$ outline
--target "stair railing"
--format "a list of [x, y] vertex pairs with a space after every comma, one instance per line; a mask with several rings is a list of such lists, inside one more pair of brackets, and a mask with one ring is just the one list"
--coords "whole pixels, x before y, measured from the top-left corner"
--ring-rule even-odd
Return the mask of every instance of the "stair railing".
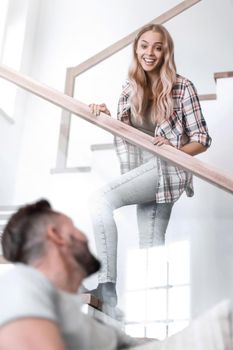
[[0, 66], [0, 77], [5, 79], [34, 94], [70, 112], [82, 118], [91, 123], [96, 125], [113, 134], [122, 137], [131, 143], [147, 150], [158, 156], [172, 164], [176, 165], [192, 173], [198, 177], [220, 188], [233, 194], [233, 176], [222, 171], [200, 160], [174, 148], [174, 147], [168, 145], [156, 146], [153, 143], [153, 137], [150, 136], [103, 113], [98, 116], [94, 116], [90, 112], [89, 107], [83, 103], [77, 100], [39, 82], [27, 76], [13, 70], [5, 66]]

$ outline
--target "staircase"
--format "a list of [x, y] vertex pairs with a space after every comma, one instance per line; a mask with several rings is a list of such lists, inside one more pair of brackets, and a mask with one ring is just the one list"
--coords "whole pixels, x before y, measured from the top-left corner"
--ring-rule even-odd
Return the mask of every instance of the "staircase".
[[[174, 237], [178, 230], [181, 237], [185, 237], [192, 231], [196, 230], [195, 237], [191, 237], [194, 248], [192, 252], [197, 267], [192, 267], [194, 271], [192, 278], [193, 297], [192, 306], [203, 297], [205, 302], [199, 302], [199, 308], [192, 314], [201, 312], [208, 303], [214, 303], [216, 296], [211, 299], [209, 291], [217, 289], [215, 283], [219, 276], [223, 287], [227, 283], [223, 278], [228, 273], [220, 273], [227, 270], [230, 276], [230, 253], [224, 251], [222, 241], [228, 242], [229, 251], [232, 246], [230, 238], [232, 223], [230, 212], [232, 205], [231, 195], [233, 191], [232, 164], [231, 160], [227, 164], [222, 154], [230, 149], [232, 131], [228, 123], [232, 113], [232, 104], [229, 97], [227, 107], [220, 88], [226, 81], [232, 81], [232, 72], [215, 73], [217, 81], [217, 91], [212, 94], [201, 96], [203, 109], [214, 140], [213, 147], [205, 154], [201, 155], [199, 159], [187, 157], [168, 147], [164, 147], [158, 150], [151, 146], [151, 139], [139, 133], [133, 133], [131, 129], [103, 115], [96, 119], [94, 124], [123, 137], [135, 144], [140, 145], [167, 160], [183, 167], [197, 176], [196, 197], [189, 203], [185, 198], [178, 203], [174, 213], [174, 223], [169, 230], [169, 235]], [[66, 163], [69, 137], [69, 123], [64, 122], [62, 126], [59, 148], [62, 148], [63, 155], [57, 163], [53, 173], [59, 173], [59, 176], [47, 175], [57, 197], [62, 192], [60, 203], [71, 201], [70, 196], [64, 197], [70, 192], [76, 212], [74, 218], [81, 213], [76, 201], [78, 197], [83, 206], [85, 199], [78, 193], [82, 191], [82, 184], [85, 178], [87, 189], [91, 186], [89, 182], [90, 172], [95, 173], [96, 169], [94, 165], [83, 167], [75, 166], [69, 168]], [[65, 118], [72, 113], [92, 123], [93, 119], [86, 105], [43, 84], [37, 82], [30, 78], [6, 68], [2, 67], [0, 71], [1, 76], [31, 92], [65, 109]], [[94, 164], [99, 157], [101, 175], [114, 154], [112, 143], [93, 144], [91, 148]], [[131, 238], [121, 244], [124, 250], [133, 238], [132, 229], [133, 215], [130, 210], [126, 210], [126, 215], [118, 212], [118, 222], [122, 230], [121, 237], [127, 231]], [[84, 295], [89, 312], [98, 314], [101, 307], [98, 300], [90, 295]], [[218, 226], [218, 214], [223, 226], [218, 233], [224, 234], [224, 240], [220, 241], [216, 231]], [[75, 66], [67, 69], [69, 83], [75, 76]], [[37, 183], [38, 191], [46, 192], [36, 177], [33, 183]], [[38, 137], [40, 145], [46, 142], [46, 138]], [[33, 103], [36, 105], [35, 114], [39, 104], [38, 100], [33, 99]], [[87, 65], [83, 64], [79, 73], [87, 69]], [[205, 259], [198, 255], [201, 251], [203, 255], [210, 253]], [[40, 147], [40, 152], [36, 153], [34, 158], [42, 156]], [[50, 118], [50, 108], [48, 113], [46, 109], [46, 119]], [[3, 220], [6, 220], [7, 212], [3, 211]], [[217, 168], [207, 164], [211, 161]], [[18, 185], [16, 190], [24, 192]], [[185, 1], [186, 5], [196, 2]], [[33, 141], [37, 141], [36, 131]], [[230, 293], [231, 287], [224, 289]], [[112, 174], [106, 174], [106, 178], [112, 176]], [[213, 270], [218, 277], [212, 275]], [[74, 91], [74, 84], [72, 80], [72, 88]], [[28, 184], [23, 188], [27, 190]], [[198, 225], [194, 220], [198, 219]], [[67, 91], [68, 95], [73, 95]], [[188, 227], [187, 232], [184, 227]]]

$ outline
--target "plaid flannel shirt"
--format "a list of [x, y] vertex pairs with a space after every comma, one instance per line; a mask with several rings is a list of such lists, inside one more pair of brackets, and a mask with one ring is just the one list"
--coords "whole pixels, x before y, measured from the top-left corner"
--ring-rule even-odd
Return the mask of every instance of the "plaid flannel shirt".
[[[200, 143], [206, 147], [209, 147], [211, 143], [211, 138], [208, 133], [207, 125], [202, 113], [197, 92], [191, 81], [177, 74], [177, 80], [174, 85], [172, 93], [174, 102], [174, 108], [173, 113], [169, 119], [164, 121], [160, 125], [156, 125], [154, 135], [157, 136], [162, 136], [168, 139], [172, 145], [178, 149], [187, 143], [196, 142]], [[155, 202], [160, 203], [176, 202], [185, 190], [187, 196], [194, 196], [192, 174], [157, 157], [158, 176], [159, 178], [157, 190], [155, 194]], [[142, 163], [142, 149], [129, 143], [116, 135], [114, 139], [117, 154], [120, 161], [121, 173], [125, 173], [141, 165]], [[129, 99], [131, 87], [128, 81], [123, 89], [122, 93], [119, 100], [117, 118], [121, 121], [130, 125], [130, 114], [131, 112]]]

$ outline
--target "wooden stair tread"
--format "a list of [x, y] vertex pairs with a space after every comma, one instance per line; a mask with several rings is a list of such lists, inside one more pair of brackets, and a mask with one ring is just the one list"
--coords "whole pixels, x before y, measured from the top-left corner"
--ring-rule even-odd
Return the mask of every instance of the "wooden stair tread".
[[103, 303], [97, 298], [93, 295], [89, 293], [82, 293], [84, 294], [80, 294], [81, 299], [84, 304], [87, 304], [91, 306], [100, 310], [102, 310]]
[[216, 82], [217, 79], [228, 78], [232, 78], [233, 76], [233, 71], [227, 71], [223, 72], [218, 72], [214, 73], [214, 78]]
[[93, 315], [94, 317], [103, 321], [111, 324], [113, 322], [118, 326], [122, 323], [124, 318], [124, 314], [121, 309], [117, 307], [113, 307], [101, 301], [93, 295], [90, 293], [81, 293], [80, 296], [83, 303], [84, 304], [85, 304], [93, 310], [94, 310], [95, 316]]
[[91, 167], [89, 166], [78, 166], [76, 167], [57, 168], [54, 168], [50, 170], [51, 174], [57, 174], [80, 173], [87, 173], [91, 172]]
[[199, 94], [199, 99], [200, 101], [204, 101], [217, 100], [217, 94], [201, 94], [200, 96]]

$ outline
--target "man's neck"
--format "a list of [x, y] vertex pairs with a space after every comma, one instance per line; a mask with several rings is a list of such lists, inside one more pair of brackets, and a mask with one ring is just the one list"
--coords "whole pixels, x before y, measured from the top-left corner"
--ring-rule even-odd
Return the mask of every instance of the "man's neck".
[[83, 278], [81, 271], [78, 271], [78, 268], [72, 268], [65, 263], [65, 262], [61, 260], [55, 261], [51, 258], [52, 257], [48, 258], [44, 258], [37, 261], [32, 264], [36, 269], [46, 276], [51, 283], [56, 287], [67, 292], [72, 293], [76, 293], [81, 285]]

